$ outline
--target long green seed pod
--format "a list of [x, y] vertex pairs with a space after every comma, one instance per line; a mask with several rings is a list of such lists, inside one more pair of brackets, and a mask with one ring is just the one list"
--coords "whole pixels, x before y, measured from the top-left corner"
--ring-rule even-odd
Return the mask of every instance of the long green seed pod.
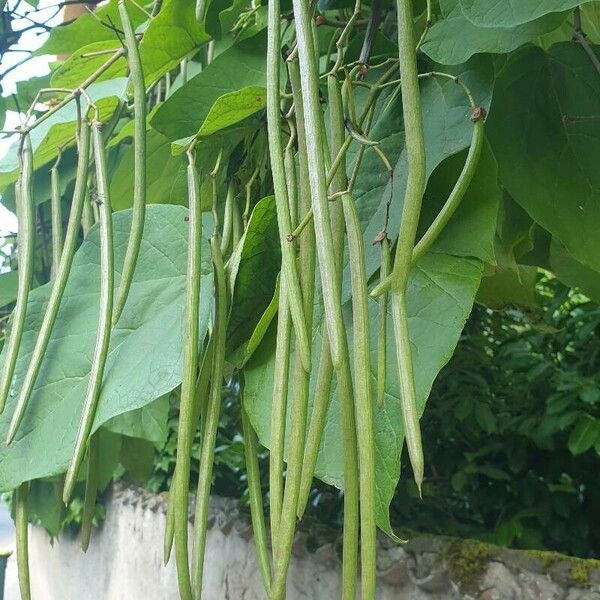
[[232, 239], [232, 252], [234, 252], [243, 234], [243, 223], [239, 203], [236, 197], [233, 202], [233, 211], [232, 209], [233, 216]]
[[202, 219], [199, 178], [195, 165], [195, 154], [189, 151], [187, 174], [189, 206], [189, 233], [186, 282], [183, 346], [183, 368], [177, 446], [177, 452], [174, 523], [176, 561], [180, 594], [184, 600], [192, 599], [192, 591], [189, 571], [188, 548], [188, 497], [191, 450], [197, 422], [194, 418], [195, 396], [195, 387], [198, 368], [200, 283], [201, 271], [201, 249]]
[[281, 512], [283, 495], [284, 446], [285, 442], [290, 352], [290, 345], [292, 324], [287, 297], [288, 293], [285, 283], [285, 278], [282, 273], [280, 280], [275, 363], [273, 374], [272, 406], [271, 411], [271, 438], [269, 474], [269, 500], [272, 547], [275, 548], [278, 540], [278, 528]]
[[73, 456], [66, 474], [63, 499], [66, 504], [71, 496], [84, 455], [93, 424], [100, 395], [105, 364], [109, 349], [114, 287], [114, 261], [112, 219], [106, 157], [100, 122], [94, 120], [92, 127], [97, 186], [97, 195], [96, 202], [99, 206], [100, 214], [100, 300], [98, 330], [85, 399], [75, 442]]
[[61, 155], [60, 153], [51, 170], [51, 212], [52, 234], [52, 268], [51, 270], [52, 278], [56, 277], [59, 267], [63, 244], [62, 216], [62, 212], [60, 188], [60, 180], [58, 167], [60, 162]]
[[[469, 98], [472, 110], [471, 119], [474, 123], [474, 127], [469, 151], [460, 174], [447, 199], [439, 213], [415, 246], [412, 252], [411, 263], [416, 262], [433, 244], [439, 236], [456, 210], [469, 187], [475, 173], [480, 157], [484, 139], [484, 122], [485, 110], [476, 106], [472, 95], [463, 83], [466, 94]], [[376, 297], [386, 293], [391, 288], [393, 281], [393, 273], [381, 278], [380, 282], [371, 292], [371, 296]]]
[[376, 564], [375, 479], [375, 451], [371, 386], [370, 338], [367, 279], [366, 273], [364, 243], [358, 215], [354, 201], [350, 194], [344, 194], [342, 198], [347, 234], [352, 293], [355, 399], [359, 464], [361, 559], [362, 598], [375, 598], [376, 590]]
[[399, 59], [408, 173], [400, 227], [396, 248], [393, 274], [392, 293], [390, 299], [395, 337], [399, 377], [401, 384], [401, 403], [406, 441], [414, 476], [417, 486], [420, 490], [423, 477], [424, 463], [419, 421], [417, 412], [411, 349], [408, 337], [408, 327], [405, 294], [422, 201], [426, 182], [424, 138], [413, 26], [413, 21], [411, 0], [397, 0], [397, 10]]
[[220, 249], [219, 235], [215, 233], [211, 238], [211, 248], [215, 277], [215, 320], [213, 332], [214, 339], [210, 394], [203, 426], [203, 432], [196, 500], [194, 553], [192, 563], [194, 600], [199, 600], [202, 596], [202, 586], [209, 500], [210, 495], [215, 444], [220, 412], [223, 382], [228, 306], [226, 274]]
[[244, 444], [247, 478], [251, 513], [257, 557], [267, 597], [270, 593], [271, 573], [262, 498], [262, 492], [258, 459], [258, 443], [256, 434], [244, 407], [241, 408]]
[[233, 180], [229, 182], [227, 192], [224, 210], [223, 229], [221, 240], [221, 251], [223, 255], [225, 255], [232, 239], [233, 229], [233, 208], [236, 192], [235, 184]]
[[89, 125], [83, 121], [81, 128], [77, 169], [74, 189], [61, 259], [59, 265], [39, 332], [21, 388], [13, 416], [9, 426], [7, 437], [7, 444], [11, 443], [14, 438], [25, 412], [47, 348], [60, 306], [71, 268], [79, 231], [79, 226], [85, 201], [88, 176], [90, 137]]
[[35, 218], [32, 183], [33, 173], [33, 154], [29, 135], [23, 136], [20, 154], [20, 174], [16, 186], [17, 217], [19, 228], [17, 239], [18, 265], [18, 289], [16, 303], [13, 313], [11, 327], [6, 346], [4, 363], [0, 377], [0, 413], [3, 411], [8, 397], [21, 342], [26, 315], [28, 298], [33, 276], [35, 230]]
[[144, 226], [146, 205], [146, 105], [144, 75], [136, 35], [125, 5], [125, 0], [119, 0], [118, 7], [123, 27], [128, 64], [133, 87], [134, 103], [134, 180], [133, 211], [131, 228], [123, 265], [122, 273], [113, 313], [112, 324], [118, 321], [126, 302], [133, 277], [139, 253]]
[[[205, 413], [206, 407], [206, 399], [209, 385], [211, 368], [212, 367], [213, 345], [211, 338], [203, 355], [200, 371], [195, 388], [194, 410], [193, 423], [198, 423], [201, 413]], [[175, 492], [177, 488], [176, 475], [178, 473], [174, 472], [170, 486], [166, 518], [166, 523], [163, 550], [163, 559], [165, 566], [169, 561], [174, 539], [175, 521], [175, 507], [176, 503]]]
[[91, 204], [91, 200], [90, 195], [92, 186], [91, 183], [92, 178], [89, 176], [87, 188], [89, 192], [84, 202], [83, 211], [81, 222], [82, 230], [84, 239], [86, 238], [91, 228], [94, 224], [94, 216]]
[[[377, 354], [377, 406], [382, 408], [384, 401], [386, 380], [387, 358], [387, 324], [388, 294], [382, 294], [379, 298], [378, 343]], [[389, 240], [384, 231], [384, 236], [381, 242], [381, 259], [380, 278], [383, 282], [388, 275], [391, 267], [391, 256]]]
[[[314, 225], [326, 320], [333, 364], [338, 374], [338, 387], [341, 397], [344, 444], [344, 544], [343, 576], [344, 598], [355, 598], [358, 545], [358, 483], [356, 449], [356, 430], [352, 400], [352, 385], [345, 328], [341, 308], [341, 292], [336, 265], [328, 202], [324, 154], [325, 142], [319, 96], [318, 74], [316, 68], [313, 36], [308, 3], [304, 0], [294, 0], [293, 5], [301, 80], [305, 131]], [[278, 600], [284, 596], [289, 554], [278, 552], [272, 591], [273, 600]]]
[[465, 194], [474, 176], [480, 157], [484, 139], [484, 124], [483, 117], [474, 116], [470, 117], [475, 120], [471, 144], [462, 170], [448, 198], [439, 213], [415, 246], [412, 255], [412, 262], [416, 261], [428, 250], [438, 237], [454, 213]]
[[[321, 350], [313, 406], [306, 442], [297, 512], [299, 517], [303, 514], [309, 497], [313, 477], [330, 402], [330, 395], [333, 373], [334, 372], [327, 331], [323, 331]], [[345, 150], [349, 145], [348, 138], [344, 139], [343, 108], [338, 81], [335, 76], [328, 76], [328, 103], [330, 108], [331, 154], [335, 168], [331, 167], [328, 179], [331, 192], [338, 193], [347, 188]], [[333, 242], [339, 286], [342, 282], [345, 227], [341, 204], [337, 203], [331, 207]]]
[[310, 343], [302, 301], [302, 296], [296, 262], [294, 245], [288, 241], [287, 236], [292, 230], [285, 174], [284, 154], [281, 131], [280, 94], [281, 32], [279, 0], [274, 0], [268, 4], [267, 90], [267, 125], [270, 157], [282, 256], [282, 269], [288, 291], [289, 307], [296, 337], [296, 342], [306, 371], [310, 371]]
[[86, 552], [89, 546], [93, 525], [93, 519], [95, 510], [98, 487], [98, 465], [99, 453], [98, 434], [96, 433], [90, 436], [88, 447], [88, 454], [87, 471], [82, 519], [81, 526], [81, 546], [83, 551]]
[[192, 597], [191, 583], [189, 573], [187, 529], [188, 525], [188, 498], [190, 457], [194, 434], [197, 422], [194, 418], [195, 394], [195, 386], [198, 367], [200, 282], [201, 268], [201, 248], [202, 218], [199, 181], [195, 163], [195, 155], [191, 151], [188, 155], [189, 164], [187, 169], [189, 208], [189, 231], [183, 345], [183, 368], [177, 448], [177, 453], [174, 524], [176, 560], [180, 592], [183, 599]]
[[21, 600], [31, 600], [29, 564], [28, 539], [28, 506], [29, 482], [23, 482], [15, 491], [15, 513], [16, 547], [18, 577]]

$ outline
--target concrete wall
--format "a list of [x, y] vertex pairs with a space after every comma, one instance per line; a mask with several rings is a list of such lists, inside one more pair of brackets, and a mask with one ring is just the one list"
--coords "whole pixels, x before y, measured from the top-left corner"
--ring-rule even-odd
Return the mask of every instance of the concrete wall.
[[[379, 584], [377, 600], [407, 599], [422, 600], [471, 598], [484, 600], [600, 600], [600, 562], [575, 560], [550, 553], [527, 553], [503, 550], [479, 543], [419, 535], [402, 547], [381, 537], [378, 555]], [[87, 555], [80, 552], [78, 539], [64, 535], [52, 547], [45, 532], [36, 528], [31, 528], [30, 547], [33, 599], [39, 600], [178, 600], [175, 569], [172, 561], [165, 568], [162, 564], [162, 550], [165, 519], [163, 498], [136, 489], [117, 487], [107, 503], [107, 518], [101, 528], [95, 531]], [[212, 502], [206, 553], [204, 595], [205, 600], [266, 600], [256, 560], [251, 528], [245, 516], [240, 516], [234, 501], [215, 497]], [[331, 531], [317, 542], [301, 532], [296, 539], [288, 587], [288, 600], [316, 600], [341, 598], [339, 548], [339, 541]], [[319, 547], [314, 551], [307, 550], [314, 545]]]

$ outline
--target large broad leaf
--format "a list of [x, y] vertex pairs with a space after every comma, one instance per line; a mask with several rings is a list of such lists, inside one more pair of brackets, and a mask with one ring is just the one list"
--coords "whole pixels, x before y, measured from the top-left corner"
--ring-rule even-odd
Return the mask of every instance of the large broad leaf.
[[[94, 73], [110, 58], [110, 54], [104, 54], [92, 56], [85, 55], [99, 51], [118, 50], [122, 47], [118, 40], [106, 40], [89, 44], [79, 49], [52, 74], [51, 83], [52, 87], [74, 89], [80, 87], [83, 82]], [[99, 76], [95, 81], [100, 81], [127, 76], [127, 62], [124, 55]]]
[[265, 59], [266, 49], [266, 38], [262, 33], [250, 39], [240, 42], [221, 54], [203, 71], [194, 77], [169, 97], [152, 118], [151, 123], [153, 127], [172, 140], [196, 134], [207, 118], [214, 104], [220, 97], [250, 86], [262, 87], [266, 85]]
[[140, 51], [146, 84], [148, 86], [172, 69], [184, 58], [198, 49], [210, 39], [196, 19], [195, 14], [195, 4], [187, 0], [165, 0], [161, 10], [157, 16], [151, 20], [140, 44]]
[[493, 105], [488, 123], [488, 134], [499, 165], [501, 179], [513, 198], [541, 225], [559, 239], [577, 261], [600, 270], [600, 239], [597, 225], [600, 220], [600, 171], [594, 158], [600, 148], [600, 78], [584, 49], [577, 44], [565, 43], [553, 46], [548, 53], [534, 47], [524, 48], [509, 58], [496, 85]]
[[[474, 259], [460, 258], [442, 254], [427, 253], [412, 270], [408, 290], [409, 328], [413, 353], [419, 412], [422, 413], [433, 382], [438, 372], [450, 358], [469, 314], [482, 272], [482, 263]], [[388, 365], [385, 400], [382, 409], [374, 408], [375, 424], [377, 509], [377, 523], [381, 529], [391, 534], [388, 509], [398, 481], [400, 472], [400, 461], [404, 438], [399, 397], [393, 333], [391, 327], [391, 315], [388, 315], [387, 351]], [[270, 447], [270, 418], [273, 375], [274, 335], [266, 338], [245, 368], [245, 404], [262, 444]], [[339, 402], [334, 383], [324, 436], [315, 474], [325, 482], [343, 488], [343, 454]], [[377, 323], [378, 303], [372, 299], [369, 304], [371, 329], [372, 377], [374, 384], [376, 375]], [[313, 362], [318, 365], [324, 321], [318, 305], [313, 342]], [[351, 323], [351, 304], [345, 303], [346, 323]], [[311, 381], [311, 394], [314, 393], [315, 375]], [[348, 326], [348, 335], [351, 340], [351, 326]]]
[[[47, 40], [35, 53], [36, 55], [53, 54], [70, 54], [91, 43], [106, 40], [115, 40], [118, 44], [118, 37], [115, 32], [110, 26], [111, 22], [115, 24], [120, 23], [118, 8], [118, 0], [110, 0], [107, 4], [97, 9], [93, 14], [85, 13], [68, 25], [53, 27]], [[135, 27], [145, 20], [144, 14], [131, 3], [126, 3], [128, 13]]]
[[236, 91], [225, 94], [219, 97], [210, 110], [199, 130], [197, 134], [201, 137], [207, 136], [236, 124], [266, 107], [266, 90], [264, 87], [252, 86], [248, 86]]
[[[373, 152], [366, 151], [354, 190], [354, 194], [364, 235], [366, 257], [367, 275], [371, 276], [380, 266], [380, 251], [378, 246], [373, 246], [372, 242], [384, 225], [387, 203], [392, 192], [388, 236], [394, 240], [398, 233], [401, 210], [406, 183], [407, 172], [401, 102], [398, 98], [387, 112], [381, 114], [370, 133], [371, 138], [380, 142], [380, 147], [395, 167], [392, 184], [378, 156]], [[461, 88], [452, 81], [445, 78], [429, 78], [421, 83], [421, 99], [423, 107], [423, 120], [426, 148], [426, 165], [428, 178], [442, 161], [468, 147], [472, 139], [473, 125], [470, 119], [470, 105]], [[450, 71], [456, 74], [470, 87], [477, 103], [487, 109], [490, 105], [493, 82], [493, 71], [489, 57], [478, 57]], [[353, 166], [357, 148], [352, 146], [348, 155], [349, 170]], [[349, 283], [346, 287], [345, 297], [349, 297]]]
[[553, 238], [550, 247], [550, 265], [557, 278], [570, 287], [577, 288], [584, 294], [596, 302], [600, 303], [600, 272], [592, 269], [575, 260], [564, 247], [560, 242]]
[[[154, 130], [148, 130], [147, 137], [146, 166], [147, 170], [147, 203], [157, 203], [186, 205], [188, 197], [186, 171], [187, 162], [180, 156], [172, 156], [170, 141]], [[134, 146], [130, 145], [120, 158], [117, 166], [112, 174], [110, 185], [111, 199], [114, 209], [119, 210], [132, 207], [133, 198], [134, 178]]]
[[[60, 150], [75, 144], [76, 124], [78, 114], [75, 101], [71, 101], [31, 131], [30, 137], [34, 154], [34, 168], [38, 168], [56, 158]], [[120, 99], [124, 97], [127, 81], [124, 77], [91, 84], [87, 89], [88, 96], [98, 107], [100, 121], [107, 121], [114, 112]], [[18, 158], [17, 153], [18, 141], [15, 141], [8, 152], [0, 162], [0, 188], [16, 180], [18, 172]], [[87, 108], [85, 100], [81, 99], [83, 107]]]
[[457, 64], [466, 61], [473, 55], [479, 53], [504, 53], [509, 52], [559, 27], [564, 21], [567, 16], [563, 13], [553, 13], [530, 22], [512, 27], [493, 25], [486, 27], [477, 26], [468, 20], [463, 13], [458, 0], [440, 0], [444, 18], [434, 24], [427, 34], [422, 50], [434, 60], [443, 64]]
[[103, 427], [113, 432], [136, 438], [142, 439], [157, 443], [161, 443], [165, 441], [168, 433], [167, 424], [170, 404], [169, 401], [169, 394], [166, 394], [142, 407], [124, 413], [116, 416], [105, 423]]
[[[139, 260], [126, 307], [112, 335], [99, 406], [94, 425], [95, 429], [113, 417], [145, 406], [177, 386], [181, 380], [183, 303], [186, 275], [187, 233], [187, 210], [183, 207], [156, 205], [148, 207]], [[0, 445], [0, 489], [8, 490], [27, 480], [54, 475], [64, 471], [70, 460], [86, 388], [96, 335], [99, 298], [99, 245], [98, 228], [93, 228], [77, 253], [57, 321], [37, 383], [17, 438], [10, 446]], [[49, 294], [50, 283], [33, 291], [30, 295], [26, 325], [16, 370], [13, 392], [0, 419], [0, 438], [4, 439], [14, 408], [15, 396], [24, 375]], [[131, 210], [114, 214], [116, 281], [117, 285], [131, 223]], [[201, 332], [206, 330], [212, 292], [212, 274], [208, 244], [204, 240], [201, 294]]]
[[570, 10], [591, 0], [481, 0], [460, 0], [460, 5], [466, 18], [474, 24], [480, 27], [491, 28], [508, 28], [527, 23], [550, 13]]
[[281, 261], [281, 255], [274, 197], [270, 196], [259, 201], [254, 208], [245, 233], [230, 261], [231, 285], [233, 290], [232, 305], [227, 337], [228, 351], [232, 352], [247, 341], [273, 298], [277, 276]]

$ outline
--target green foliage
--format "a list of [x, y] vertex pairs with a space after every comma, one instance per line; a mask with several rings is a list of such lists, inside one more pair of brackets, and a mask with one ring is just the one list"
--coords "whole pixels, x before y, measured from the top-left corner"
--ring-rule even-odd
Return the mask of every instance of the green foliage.
[[[430, 25], [425, 2], [401, 2], [399, 8], [413, 7], [420, 49], [399, 57], [423, 75], [417, 85], [423, 123], [411, 123], [397, 77], [396, 9], [386, 2], [367, 66], [357, 66], [372, 5], [363, 5], [339, 40], [353, 2], [319, 2], [315, 23], [317, 50], [303, 48], [298, 7], [286, 2], [267, 28], [267, 7], [238, 0], [209, 0], [201, 23], [189, 0], [166, 0], [152, 17], [133, 3], [126, 4], [138, 37], [146, 90], [146, 191], [148, 207], [142, 245], [126, 309], [114, 330], [94, 427], [100, 433], [101, 490], [114, 476], [146, 481], [154, 491], [168, 488], [174, 469], [181, 375], [183, 294], [186, 279], [188, 168], [197, 170], [203, 220], [200, 340], [201, 358], [214, 341], [214, 288], [208, 238], [224, 252], [227, 272], [227, 321], [225, 378], [209, 375], [204, 394], [216, 398], [224, 384], [224, 404], [215, 453], [215, 492], [245, 494], [243, 444], [240, 434], [238, 385], [243, 382], [245, 408], [263, 446], [270, 448], [276, 313], [291, 292], [315, 285], [309, 401], [310, 419], [326, 319], [342, 309], [335, 337], [353, 339], [349, 259], [336, 194], [347, 184], [359, 218], [365, 250], [364, 270], [371, 291], [379, 281], [382, 235], [396, 244], [414, 157], [407, 155], [407, 135], [424, 138], [426, 182], [416, 239], [423, 235], [443, 208], [463, 168], [476, 121], [488, 136], [462, 201], [430, 248], [408, 269], [407, 305], [411, 360], [428, 461], [421, 505], [402, 457], [404, 434], [391, 314], [388, 318], [384, 406], [373, 408], [378, 526], [392, 536], [395, 525], [474, 536], [501, 544], [564, 550], [584, 556], [596, 552], [599, 541], [587, 513], [600, 494], [592, 477], [600, 449], [598, 354], [590, 340], [598, 333], [600, 289], [600, 181], [598, 174], [600, 71], [600, 2], [549, 1], [449, 0], [434, 1]], [[117, 284], [130, 227], [135, 180], [131, 93], [116, 1], [112, 1], [52, 32], [37, 54], [63, 55], [51, 74], [18, 84], [17, 99], [27, 112], [34, 158], [33, 188], [38, 217], [34, 269], [41, 286], [32, 291], [13, 389], [18, 391], [52, 286], [48, 170], [58, 157], [63, 215], [71, 202], [79, 116], [101, 120], [107, 148]], [[31, 480], [31, 516], [54, 536], [63, 524], [80, 519], [81, 498], [61, 509], [59, 479], [69, 461], [97, 332], [99, 253], [98, 230], [85, 225], [58, 319], [23, 425], [12, 446], [0, 445], [0, 490]], [[319, 455], [311, 504], [339, 523], [339, 503], [348, 474], [337, 375], [332, 380], [326, 423]], [[2, 204], [15, 209], [19, 143], [0, 162]], [[15, 298], [15, 262], [12, 248], [2, 256], [0, 303], [8, 309]], [[336, 118], [348, 149], [331, 188], [316, 183], [331, 168]], [[376, 378], [379, 300], [368, 299], [373, 384]], [[283, 177], [294, 227], [306, 216], [306, 227], [297, 237], [276, 227], [287, 202], [281, 195]], [[189, 412], [201, 421], [193, 445], [191, 486], [196, 486], [205, 397]], [[272, 152], [279, 138], [287, 152], [284, 174], [271, 171]], [[301, 285], [287, 286], [279, 273], [283, 248], [290, 274], [297, 268]], [[326, 80], [343, 89], [341, 109], [326, 100]], [[30, 108], [37, 91], [51, 84], [74, 92], [54, 91]], [[329, 214], [330, 209], [339, 257], [329, 257]], [[300, 91], [292, 86], [295, 47], [300, 58]], [[307, 265], [315, 230], [318, 276]], [[268, 30], [272, 76], [281, 65], [281, 86], [267, 76]], [[0, 420], [1, 437], [11, 417], [14, 394]], [[288, 405], [288, 432], [304, 430]], [[331, 298], [337, 272], [340, 263], [341, 298]], [[91, 171], [89, 197], [101, 203]], [[292, 297], [296, 309], [308, 299]], [[300, 380], [290, 375], [290, 392]]]

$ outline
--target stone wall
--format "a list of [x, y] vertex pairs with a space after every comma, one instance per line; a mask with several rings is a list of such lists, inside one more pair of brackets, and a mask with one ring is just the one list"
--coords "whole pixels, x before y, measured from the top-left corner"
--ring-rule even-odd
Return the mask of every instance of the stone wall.
[[[509, 551], [472, 541], [419, 535], [414, 535], [406, 545], [398, 546], [382, 536], [378, 555], [378, 600], [434, 600], [438, 599], [517, 600], [600, 600], [600, 562], [579, 560], [552, 553]], [[162, 563], [163, 534], [165, 522], [165, 505], [163, 496], [153, 496], [139, 489], [116, 487], [107, 501], [107, 520], [95, 531], [87, 555], [80, 551], [78, 538], [64, 534], [51, 545], [45, 532], [36, 528], [31, 529], [30, 548], [33, 599], [53, 600], [178, 600], [175, 568], [172, 560], [165, 568]], [[208, 600], [266, 600], [256, 561], [251, 529], [247, 517], [239, 512], [234, 501], [214, 497], [211, 507], [206, 556], [204, 598]], [[296, 539], [288, 586], [288, 600], [334, 600], [341, 597], [339, 549], [341, 541], [327, 532], [300, 532]]]

